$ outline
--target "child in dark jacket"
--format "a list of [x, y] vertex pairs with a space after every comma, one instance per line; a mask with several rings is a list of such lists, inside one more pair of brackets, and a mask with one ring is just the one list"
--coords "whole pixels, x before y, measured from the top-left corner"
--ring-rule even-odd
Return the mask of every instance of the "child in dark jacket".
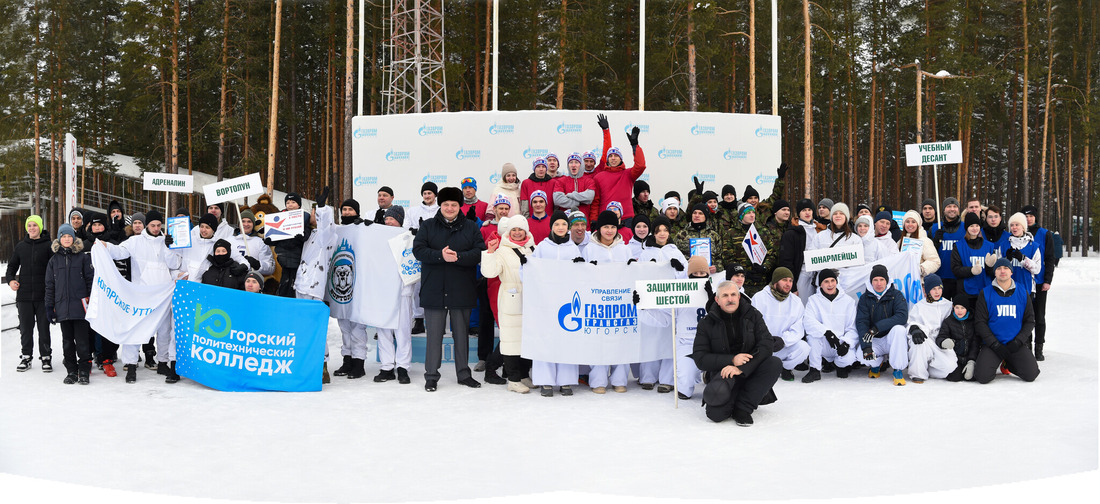
[[85, 299], [89, 297], [94, 276], [90, 255], [82, 253], [83, 242], [75, 236], [75, 230], [68, 224], [64, 224], [59, 228], [58, 237], [52, 244], [53, 256], [47, 265], [45, 283], [47, 315], [51, 323], [60, 323], [62, 331], [64, 362], [67, 374], [63, 381], [66, 384], [78, 383], [88, 385], [92, 361], [92, 344], [89, 334], [89, 324], [85, 319]]
[[231, 252], [232, 245], [226, 239], [220, 239], [215, 242], [212, 252], [207, 258], [211, 266], [202, 274], [202, 283], [244, 291], [246, 278], [249, 272], [249, 266], [235, 260]]
[[946, 377], [947, 381], [957, 382], [964, 380], [971, 380], [973, 376], [976, 358], [981, 346], [973, 326], [973, 319], [970, 315], [968, 308], [971, 302], [966, 295], [958, 293], [953, 301], [953, 312], [944, 319], [940, 332], [936, 339], [936, 344], [946, 350], [954, 350], [958, 360], [958, 367]]

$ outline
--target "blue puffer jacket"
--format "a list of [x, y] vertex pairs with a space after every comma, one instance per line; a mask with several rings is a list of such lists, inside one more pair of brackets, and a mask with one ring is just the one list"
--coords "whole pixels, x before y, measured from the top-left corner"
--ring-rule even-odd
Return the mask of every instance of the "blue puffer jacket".
[[73, 246], [63, 249], [57, 239], [53, 241], [52, 248], [54, 254], [47, 265], [45, 280], [45, 303], [56, 312], [58, 321], [82, 320], [86, 317], [83, 299], [90, 296], [94, 275], [90, 254], [82, 253], [84, 243], [78, 238], [74, 238]]
[[863, 335], [873, 326], [877, 333], [877, 337], [884, 337], [894, 326], [906, 324], [908, 316], [908, 303], [900, 291], [899, 292], [892, 283], [882, 295], [875, 293], [868, 280], [867, 290], [860, 298], [857, 305], [856, 329], [858, 334]]

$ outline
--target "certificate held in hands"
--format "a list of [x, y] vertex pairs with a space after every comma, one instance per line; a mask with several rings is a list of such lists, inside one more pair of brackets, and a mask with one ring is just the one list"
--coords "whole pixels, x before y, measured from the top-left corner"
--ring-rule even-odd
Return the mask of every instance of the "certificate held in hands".
[[191, 248], [190, 223], [190, 217], [182, 216], [184, 217], [171, 217], [167, 218], [166, 233], [172, 237], [172, 243], [169, 245], [169, 249]]

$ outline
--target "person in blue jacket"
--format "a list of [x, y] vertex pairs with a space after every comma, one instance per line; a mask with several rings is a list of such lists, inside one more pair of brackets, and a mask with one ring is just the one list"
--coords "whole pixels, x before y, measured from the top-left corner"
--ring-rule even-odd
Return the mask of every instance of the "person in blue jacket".
[[981, 219], [974, 213], [968, 212], [965, 216], [965, 231], [964, 238], [956, 242], [951, 253], [951, 270], [957, 281], [956, 293], [971, 296], [977, 296], [985, 286], [990, 284], [993, 273], [992, 267], [998, 256], [993, 244], [982, 236]]
[[908, 303], [901, 292], [889, 282], [889, 276], [886, 266], [877, 264], [872, 267], [866, 290], [857, 303], [856, 330], [860, 337], [863, 363], [871, 366], [869, 378], [879, 378], [883, 356], [888, 354], [890, 366], [894, 368], [893, 376], [895, 385], [902, 386], [906, 384], [902, 371], [908, 367], [908, 337], [907, 333]]
[[974, 380], [984, 384], [993, 380], [1001, 363], [1011, 372], [1027, 382], [1034, 381], [1040, 372], [1036, 359], [1026, 345], [1035, 326], [1035, 317], [1030, 292], [1023, 286], [1018, 286], [1013, 279], [1013, 267], [1008, 259], [1002, 258], [996, 261], [994, 268], [996, 277], [994, 283], [984, 288], [978, 298], [975, 313], [975, 330], [983, 344], [975, 363]]
[[952, 271], [951, 264], [951, 253], [958, 244], [962, 244], [966, 230], [960, 217], [960, 208], [958, 198], [948, 197], [943, 200], [942, 210], [943, 220], [933, 225], [928, 233], [936, 246], [941, 260], [941, 266], [937, 273], [944, 282], [943, 297], [947, 299], [953, 299], [956, 289], [955, 276]]

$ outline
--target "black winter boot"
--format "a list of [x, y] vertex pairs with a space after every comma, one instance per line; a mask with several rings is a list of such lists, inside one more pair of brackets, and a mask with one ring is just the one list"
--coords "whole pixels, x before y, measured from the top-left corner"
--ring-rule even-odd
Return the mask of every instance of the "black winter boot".
[[503, 385], [507, 383], [507, 380], [499, 376], [495, 369], [486, 369], [484, 379], [486, 383], [497, 385]]
[[[144, 367], [148, 369], [157, 369], [158, 365], [155, 359], [155, 352], [145, 352], [145, 358]], [[158, 374], [163, 374], [158, 371]]]
[[398, 382], [401, 384], [410, 384], [411, 380], [408, 374], [408, 371], [404, 368], [400, 367], [396, 369]]
[[78, 379], [77, 383], [81, 385], [89, 385], [89, 379], [90, 371], [86, 370], [78, 370]]
[[1034, 348], [1034, 356], [1037, 361], [1044, 361], [1045, 359], [1043, 352], [1044, 343], [1035, 343]]
[[332, 373], [334, 377], [335, 376], [344, 376], [348, 375], [351, 369], [352, 363], [353, 360], [351, 356], [346, 355], [343, 356], [342, 365]]
[[176, 372], [176, 361], [172, 361], [168, 370], [166, 377], [165, 382], [171, 384], [176, 383], [180, 380], [180, 376]]
[[425, 332], [424, 323], [423, 318], [416, 318], [414, 321], [414, 325], [411, 331], [411, 334], [420, 334]]
[[137, 364], [129, 364], [124, 366], [126, 372], [125, 379], [125, 383], [136, 383], [136, 374]]
[[807, 374], [800, 380], [804, 383], [811, 383], [817, 381], [821, 379], [821, 374], [819, 370], [812, 368], [807, 372]]
[[169, 375], [169, 364], [166, 362], [158, 362], [156, 367], [158, 375]]
[[366, 374], [364, 367], [365, 363], [364, 359], [350, 358], [349, 370], [345, 373], [348, 379], [356, 379], [364, 377]]
[[388, 381], [396, 379], [395, 370], [381, 370], [373, 379], [373, 381], [379, 383]]

